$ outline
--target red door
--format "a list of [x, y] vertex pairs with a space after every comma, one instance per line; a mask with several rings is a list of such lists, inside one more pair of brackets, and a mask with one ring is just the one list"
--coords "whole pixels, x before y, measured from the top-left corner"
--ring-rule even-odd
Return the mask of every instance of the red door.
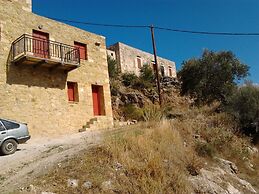
[[100, 95], [99, 88], [98, 86], [92, 86], [92, 90], [93, 106], [93, 111], [95, 116], [101, 115], [100, 99]]
[[49, 56], [49, 35], [50, 34], [39, 31], [33, 30], [33, 50], [34, 56], [36, 56], [42, 58], [48, 58]]

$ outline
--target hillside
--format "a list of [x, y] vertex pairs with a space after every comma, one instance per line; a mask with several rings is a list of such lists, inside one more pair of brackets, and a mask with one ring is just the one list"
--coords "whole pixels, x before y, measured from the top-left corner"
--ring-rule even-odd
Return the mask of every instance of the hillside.
[[186, 97], [180, 97], [176, 82], [172, 80], [171, 84], [167, 82], [163, 83], [164, 99], [165, 105], [161, 108], [153, 104], [148, 93], [154, 92], [155, 88], [148, 90], [146, 88], [137, 90], [117, 82], [120, 86], [113, 98], [114, 113], [119, 123], [123, 121], [138, 119], [138, 124], [120, 127], [115, 130], [104, 133], [104, 137], [102, 143], [84, 151], [58, 164], [49, 172], [27, 184], [32, 186], [22, 192], [30, 192], [77, 193], [170, 193], [181, 194], [196, 193], [235, 194], [239, 193], [250, 194], [259, 192], [259, 163], [258, 148], [251, 144], [249, 139], [235, 132], [236, 126], [232, 118], [224, 113], [219, 113], [217, 104], [197, 108], [191, 106], [191, 100]]

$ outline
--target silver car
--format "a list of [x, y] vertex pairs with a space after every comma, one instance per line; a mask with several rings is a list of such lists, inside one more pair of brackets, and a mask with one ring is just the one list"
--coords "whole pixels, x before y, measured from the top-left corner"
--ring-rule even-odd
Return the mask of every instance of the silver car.
[[6, 119], [0, 119], [0, 149], [2, 153], [2, 154], [6, 155], [14, 153], [17, 149], [17, 145], [23, 143], [24, 143], [30, 139], [30, 137], [28, 129], [27, 124], [23, 123], [18, 123], [18, 122]]

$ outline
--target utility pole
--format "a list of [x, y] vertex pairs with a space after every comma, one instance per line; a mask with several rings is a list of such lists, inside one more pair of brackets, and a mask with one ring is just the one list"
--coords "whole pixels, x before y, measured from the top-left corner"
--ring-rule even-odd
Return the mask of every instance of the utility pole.
[[156, 47], [154, 33], [154, 27], [152, 24], [150, 27], [152, 39], [153, 50], [155, 63], [155, 69], [156, 79], [158, 92], [159, 98], [159, 103], [161, 107], [162, 104], [161, 88], [160, 86], [159, 71], [157, 57], [156, 51]]

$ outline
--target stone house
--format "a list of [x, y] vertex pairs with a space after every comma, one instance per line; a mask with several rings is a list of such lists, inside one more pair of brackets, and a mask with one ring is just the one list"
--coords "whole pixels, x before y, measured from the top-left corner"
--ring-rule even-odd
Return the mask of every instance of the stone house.
[[105, 37], [101, 36], [46, 18], [37, 15], [32, 12], [32, 4], [31, 0], [0, 0], [0, 118], [6, 118], [28, 123], [29, 129], [32, 136], [39, 135], [53, 135], [76, 132], [83, 126], [97, 128], [106, 128], [111, 127], [113, 123], [107, 61]]
[[[143, 51], [125, 44], [120, 42], [117, 42], [107, 48], [107, 55], [114, 59], [116, 59], [118, 66], [118, 70], [122, 73], [130, 72], [139, 75], [140, 71], [140, 69], [144, 64], [148, 64], [149, 65], [154, 69], [154, 59], [153, 54]], [[166, 76], [176, 78], [176, 69], [175, 62], [159, 57], [158, 58], [158, 64], [161, 75], [164, 77]]]

